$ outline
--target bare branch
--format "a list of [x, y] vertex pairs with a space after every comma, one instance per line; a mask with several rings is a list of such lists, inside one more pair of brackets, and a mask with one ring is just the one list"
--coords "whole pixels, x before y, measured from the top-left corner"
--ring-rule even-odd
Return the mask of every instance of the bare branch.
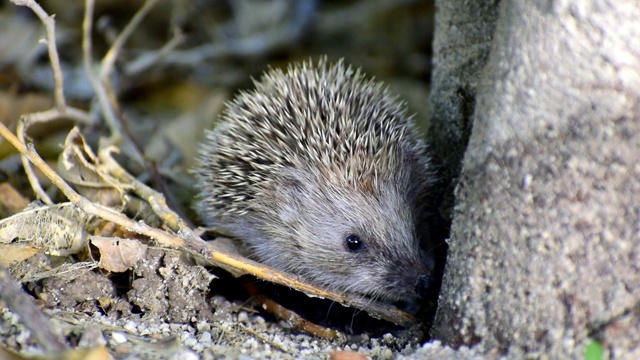
[[[25, 155], [21, 154], [20, 158], [25, 172], [32, 188], [37, 198], [43, 202], [48, 205], [54, 204], [50, 197], [46, 194], [33, 170], [30, 163]], [[26, 143], [25, 140], [26, 127], [27, 127], [24, 115], [19, 121], [16, 127], [16, 132], [19, 139], [22, 143]]]
[[108, 77], [111, 73], [116, 60], [123, 46], [133, 32], [152, 8], [159, 0], [146, 0], [143, 5], [129, 22], [118, 36], [109, 50], [101, 62], [101, 72], [100, 76], [103, 80]]
[[68, 106], [62, 109], [54, 108], [40, 112], [32, 113], [24, 115], [25, 126], [25, 130], [35, 124], [48, 122], [60, 119], [69, 119], [85, 125], [93, 125], [95, 121], [86, 111]]
[[148, 69], [152, 66], [165, 58], [181, 44], [185, 41], [185, 37], [182, 31], [178, 28], [173, 28], [173, 36], [162, 48], [157, 51], [150, 51], [142, 54], [125, 66], [124, 73], [128, 75], [136, 75]]
[[[93, 123], [93, 119], [85, 112], [81, 110], [65, 106], [61, 109], [56, 107], [45, 111], [23, 115], [18, 122], [16, 129], [17, 135], [21, 142], [26, 143], [25, 139], [28, 130], [31, 125], [39, 123], [43, 123], [53, 121], [62, 118], [68, 118], [80, 123], [89, 125]], [[53, 202], [43, 189], [29, 162], [24, 154], [21, 154], [21, 161], [30, 184], [38, 199], [49, 205], [53, 204]]]
[[189, 66], [229, 56], [240, 56], [244, 57], [261, 55], [291, 44], [300, 38], [311, 22], [316, 11], [317, 0], [299, 0], [291, 2], [295, 5], [290, 9], [291, 13], [289, 20], [275, 27], [254, 33], [250, 36], [231, 40], [224, 43], [212, 42], [182, 51], [175, 51], [168, 55], [165, 62], [172, 65]]
[[10, 0], [15, 4], [19, 6], [27, 6], [38, 16], [45, 27], [47, 36], [46, 41], [54, 79], [54, 99], [56, 106], [59, 110], [63, 110], [66, 106], [66, 103], [63, 91], [64, 87], [63, 82], [63, 78], [58, 54], [55, 35], [55, 21], [53, 15], [49, 16], [42, 8], [40, 5], [33, 0]]
[[[56, 44], [55, 33], [55, 24], [54, 17], [47, 14], [38, 3], [32, 0], [12, 0], [13, 3], [20, 6], [27, 6], [37, 15], [45, 27], [47, 36], [46, 41], [49, 56], [54, 79], [54, 96], [55, 108], [45, 111], [31, 114], [23, 115], [17, 125], [17, 131], [18, 137], [24, 144], [27, 130], [31, 124], [51, 121], [61, 118], [69, 118], [75, 121], [87, 124], [93, 123], [91, 117], [85, 112], [81, 110], [67, 107], [64, 95], [64, 88], [63, 77]], [[21, 159], [25, 172], [33, 190], [37, 197], [46, 204], [54, 204], [46, 193], [39, 182], [27, 158], [22, 154]]]
[[83, 59], [85, 70], [100, 104], [103, 116], [110, 129], [111, 135], [107, 141], [107, 145], [120, 143], [122, 136], [121, 127], [110, 104], [107, 92], [94, 70], [92, 51], [91, 35], [93, 23], [94, 0], [86, 0], [85, 5], [85, 10], [83, 24], [83, 38], [82, 43], [83, 55]]

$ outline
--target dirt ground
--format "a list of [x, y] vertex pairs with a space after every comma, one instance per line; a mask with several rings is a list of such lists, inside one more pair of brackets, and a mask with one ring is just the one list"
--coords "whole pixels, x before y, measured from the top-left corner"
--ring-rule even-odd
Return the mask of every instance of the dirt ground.
[[[25, 284], [27, 290], [38, 298], [37, 303], [54, 325], [75, 348], [64, 354], [63, 359], [105, 347], [115, 358], [241, 358], [245, 356], [253, 358], [278, 358], [325, 357], [337, 351], [355, 352], [375, 358], [389, 359], [401, 353], [412, 353], [424, 335], [417, 326], [409, 330], [369, 321], [370, 329], [357, 329], [357, 333], [346, 335], [353, 324], [344, 324], [344, 312], [329, 312], [325, 316], [337, 316], [333, 324], [342, 322], [343, 335], [335, 339], [321, 339], [308, 334], [266, 312], [256, 309], [248, 299], [223, 288], [228, 296], [214, 295], [216, 287], [234, 286], [228, 282], [214, 281], [216, 277], [200, 266], [187, 264], [178, 252], [150, 248], [135, 269], [124, 275], [111, 276], [89, 269], [77, 270]], [[24, 326], [17, 315], [4, 307], [0, 332], [0, 339], [8, 349], [20, 351], [26, 359], [43, 353], [29, 329]], [[38, 254], [12, 268], [13, 276], [19, 277], [51, 270], [52, 265], [45, 255]], [[387, 328], [390, 332], [380, 333]]]

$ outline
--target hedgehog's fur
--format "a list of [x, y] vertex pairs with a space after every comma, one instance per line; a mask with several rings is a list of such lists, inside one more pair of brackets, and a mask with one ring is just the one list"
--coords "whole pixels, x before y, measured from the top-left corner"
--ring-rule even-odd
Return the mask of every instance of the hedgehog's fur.
[[[419, 241], [426, 231], [424, 224], [430, 178], [424, 145], [400, 102], [388, 94], [381, 84], [365, 78], [363, 74], [339, 63], [330, 65], [322, 59], [317, 65], [310, 62], [289, 67], [286, 73], [278, 69], [270, 70], [255, 86], [255, 90], [240, 93], [226, 108], [215, 130], [207, 132], [195, 172], [200, 192], [197, 211], [206, 223], [231, 233], [244, 241], [251, 255], [264, 263], [304, 277], [311, 281], [338, 291], [352, 291], [388, 300], [413, 298], [416, 281], [420, 276], [429, 276], [434, 266], [431, 256], [420, 255]], [[365, 242], [361, 251], [349, 251], [344, 240], [352, 233]]]

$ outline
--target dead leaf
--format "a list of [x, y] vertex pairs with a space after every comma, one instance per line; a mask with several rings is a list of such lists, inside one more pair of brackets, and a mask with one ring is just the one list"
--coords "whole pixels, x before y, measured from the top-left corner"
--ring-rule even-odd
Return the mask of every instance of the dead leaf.
[[147, 249], [147, 245], [145, 245], [136, 240], [131, 239], [91, 236], [89, 239], [91, 245], [99, 249], [100, 255], [99, 267], [110, 272], [123, 272], [128, 270], [135, 266], [145, 255]]
[[14, 264], [25, 260], [42, 251], [42, 248], [24, 244], [0, 244], [0, 266], [7, 268]]
[[127, 187], [114, 178], [99, 169], [99, 160], [85, 141], [78, 128], [74, 127], [69, 133], [65, 141], [64, 149], [58, 159], [58, 172], [68, 183], [72, 184], [77, 191], [92, 202], [106, 206], [120, 209], [124, 206], [123, 195], [126, 191]]
[[48, 254], [59, 256], [66, 256], [77, 253], [86, 246], [87, 233], [85, 227], [88, 221], [88, 216], [81, 210], [71, 203], [63, 203], [50, 206], [41, 206], [37, 204], [32, 204], [19, 213], [0, 221], [0, 243], [9, 244], [23, 244], [42, 249]]

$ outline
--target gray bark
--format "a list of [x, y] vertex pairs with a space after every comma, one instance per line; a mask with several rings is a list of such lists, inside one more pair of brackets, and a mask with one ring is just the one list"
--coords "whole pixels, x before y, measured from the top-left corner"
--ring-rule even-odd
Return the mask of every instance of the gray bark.
[[439, 183], [435, 192], [442, 195], [440, 210], [443, 216], [449, 219], [453, 204], [453, 192], [460, 170], [465, 149], [469, 138], [478, 82], [481, 72], [487, 61], [498, 10], [497, 2], [487, 1], [444, 0], [436, 2], [436, 10], [432, 83], [429, 108], [431, 109], [429, 119], [428, 142], [430, 146], [432, 161], [438, 171]]
[[[583, 348], [592, 339], [599, 341], [609, 357], [640, 358], [640, 3], [636, 0], [562, 0], [556, 1], [506, 0], [501, 3], [488, 62], [482, 72], [462, 54], [459, 64], [467, 63], [473, 74], [480, 74], [472, 133], [463, 161], [453, 218], [449, 255], [433, 336], [452, 346], [467, 345], [484, 354], [514, 357], [547, 355], [551, 358], [582, 357]], [[444, 112], [449, 133], [458, 133], [463, 117], [453, 104], [443, 108], [433, 107], [433, 112]], [[434, 75], [434, 89], [445, 87], [448, 80]], [[435, 66], [442, 66], [445, 57], [440, 53]], [[448, 25], [437, 22], [436, 34]], [[457, 11], [469, 13], [470, 8], [460, 7]], [[485, 25], [476, 30], [485, 31], [492, 27]]]

